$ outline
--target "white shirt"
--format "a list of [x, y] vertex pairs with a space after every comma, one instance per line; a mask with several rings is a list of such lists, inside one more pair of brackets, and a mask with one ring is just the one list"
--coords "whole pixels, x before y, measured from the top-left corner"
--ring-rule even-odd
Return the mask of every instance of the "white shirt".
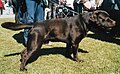
[[90, 9], [92, 8], [96, 9], [96, 4], [95, 0], [88, 0], [83, 4], [86, 8]]
[[96, 8], [96, 4], [95, 0], [89, 0], [91, 4], [91, 8], [92, 7]]

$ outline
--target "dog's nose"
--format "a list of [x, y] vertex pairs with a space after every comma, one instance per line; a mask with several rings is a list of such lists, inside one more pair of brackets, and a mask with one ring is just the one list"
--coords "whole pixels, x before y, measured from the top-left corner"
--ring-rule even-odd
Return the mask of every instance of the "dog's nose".
[[113, 21], [113, 24], [116, 24], [116, 21]]
[[116, 21], [113, 21], [113, 26], [117, 25], [116, 24]]

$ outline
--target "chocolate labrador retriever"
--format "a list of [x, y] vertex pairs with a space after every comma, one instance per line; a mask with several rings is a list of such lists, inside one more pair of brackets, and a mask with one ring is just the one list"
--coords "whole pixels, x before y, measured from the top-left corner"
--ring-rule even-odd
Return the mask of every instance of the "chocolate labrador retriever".
[[[25, 67], [28, 60], [32, 55], [39, 47], [40, 49], [42, 45], [45, 41], [50, 40], [65, 42], [66, 44], [66, 57], [70, 58], [78, 62], [81, 61], [78, 58], [78, 47], [81, 40], [85, 37], [87, 33], [89, 28], [95, 25], [91, 24], [94, 23], [98, 26], [100, 27], [109, 29], [115, 26], [115, 21], [109, 18], [109, 16], [107, 12], [100, 10], [96, 10], [96, 11], [84, 13], [78, 15], [72, 16], [74, 17], [69, 17], [57, 19], [46, 20], [42, 22], [38, 22], [33, 24], [34, 25], [26, 24], [18, 24], [10, 22], [8, 22], [2, 23], [2, 27], [13, 30], [18, 30], [27, 28], [31, 28], [28, 35], [28, 40], [26, 49], [23, 50], [21, 54], [21, 61], [20, 70], [26, 70]], [[70, 55], [73, 54], [73, 57]], [[72, 52], [70, 51], [71, 49], [72, 51]]]

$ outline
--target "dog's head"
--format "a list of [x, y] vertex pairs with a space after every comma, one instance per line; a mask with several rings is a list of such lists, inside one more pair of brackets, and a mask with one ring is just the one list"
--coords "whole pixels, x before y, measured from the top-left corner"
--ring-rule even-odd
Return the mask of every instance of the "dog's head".
[[110, 18], [109, 14], [105, 11], [101, 10], [95, 10], [97, 11], [89, 12], [90, 14], [89, 13], [90, 17], [89, 21], [94, 22], [96, 24], [98, 25], [96, 26], [99, 26], [103, 28], [110, 29], [115, 26], [115, 24], [116, 22]]

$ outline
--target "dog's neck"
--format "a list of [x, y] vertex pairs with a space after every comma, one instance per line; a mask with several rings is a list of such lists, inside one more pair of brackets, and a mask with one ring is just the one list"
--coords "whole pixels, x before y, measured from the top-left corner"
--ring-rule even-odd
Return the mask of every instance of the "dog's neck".
[[84, 21], [84, 22], [86, 25], [88, 29], [89, 29], [89, 28], [91, 24], [90, 25], [91, 21], [91, 19], [90, 21], [91, 17], [90, 19], [91, 15], [89, 15], [93, 13], [91, 12], [89, 12], [85, 13], [87, 12], [80, 14], [79, 17], [81, 17], [81, 20]]
[[86, 24], [89, 24], [90, 18], [90, 12], [86, 13], [87, 12], [80, 14], [80, 18], [81, 16], [83, 20]]
[[96, 14], [93, 12], [89, 12], [85, 13], [87, 12], [83, 13], [82, 12], [81, 16], [89, 29], [91, 26], [92, 28], [93, 24], [97, 24], [97, 15], [96, 18], [92, 17]]
[[84, 28], [81, 28], [85, 31], [83, 31], [85, 35], [87, 34], [88, 30], [89, 29], [88, 24], [84, 17], [83, 18], [83, 14], [79, 14], [79, 21], [81, 21], [81, 26]]

